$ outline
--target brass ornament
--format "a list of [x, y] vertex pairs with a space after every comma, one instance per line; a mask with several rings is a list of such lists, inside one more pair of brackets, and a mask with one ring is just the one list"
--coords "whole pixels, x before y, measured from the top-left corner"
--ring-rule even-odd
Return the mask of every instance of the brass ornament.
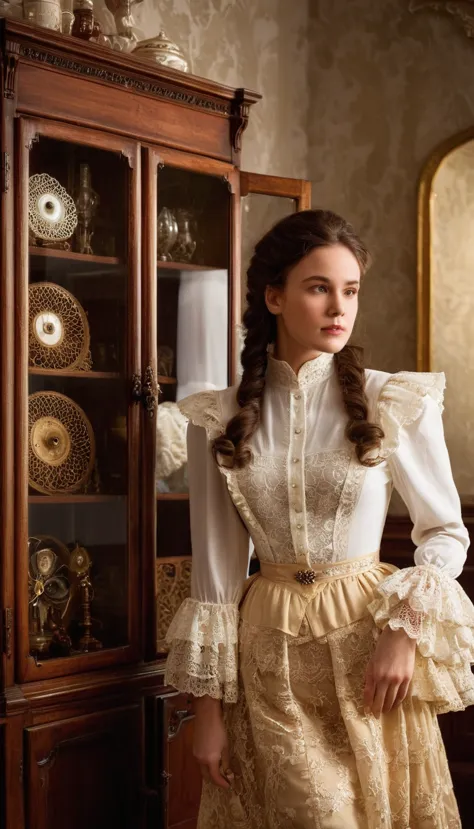
[[50, 243], [66, 242], [73, 234], [76, 228], [78, 220], [75, 204], [72, 198], [57, 180], [47, 174], [38, 174], [30, 177], [29, 182], [29, 196], [28, 211], [29, 229], [35, 241]]
[[71, 588], [68, 577], [68, 568], [69, 552], [66, 546], [54, 536], [31, 536], [28, 540], [29, 565], [28, 582], [30, 611], [29, 634], [30, 652], [37, 657], [51, 655], [51, 649], [58, 626], [62, 624], [67, 612], [71, 598]]
[[315, 582], [317, 577], [315, 571], [311, 570], [300, 570], [295, 574], [295, 578], [301, 585], [310, 585]]
[[29, 365], [37, 368], [60, 370], [89, 370], [91, 366], [90, 351], [90, 333], [87, 317], [81, 305], [71, 293], [56, 284], [44, 282], [29, 285]]
[[70, 493], [77, 492], [84, 488], [91, 476], [95, 460], [95, 442], [92, 427], [87, 417], [81, 408], [69, 398], [56, 392], [46, 391], [30, 395], [29, 400], [28, 430], [29, 434], [29, 485], [36, 490], [45, 494]]

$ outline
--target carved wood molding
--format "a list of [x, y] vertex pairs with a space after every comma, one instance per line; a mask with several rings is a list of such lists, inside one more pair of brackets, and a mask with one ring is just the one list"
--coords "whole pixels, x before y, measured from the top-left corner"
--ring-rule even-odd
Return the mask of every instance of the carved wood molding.
[[11, 44], [12, 48], [6, 51], [2, 57], [3, 67], [3, 93], [5, 98], [10, 99], [14, 99], [16, 90], [16, 73], [20, 49], [20, 45], [16, 43]]
[[465, 34], [469, 37], [474, 37], [474, 0], [410, 0], [409, 5], [409, 11], [415, 13], [419, 11], [428, 10], [449, 14], [457, 18], [464, 30]]
[[203, 96], [191, 90], [184, 89], [163, 83], [158, 83], [123, 72], [118, 71], [104, 65], [98, 65], [43, 49], [38, 47], [19, 43], [19, 57], [54, 68], [72, 73], [90, 79], [95, 79], [138, 92], [155, 96], [162, 99], [195, 107], [211, 112], [228, 116], [232, 114], [232, 104]]

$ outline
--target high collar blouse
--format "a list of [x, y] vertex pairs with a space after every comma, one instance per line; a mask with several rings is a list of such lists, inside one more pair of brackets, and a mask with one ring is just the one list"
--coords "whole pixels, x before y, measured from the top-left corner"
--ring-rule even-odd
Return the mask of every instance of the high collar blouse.
[[193, 564], [191, 598], [184, 601], [169, 630], [168, 681], [183, 690], [235, 699], [236, 665], [217, 665], [206, 681], [200, 674], [198, 650], [189, 663], [189, 653], [195, 649], [217, 648], [228, 655], [238, 641], [238, 608], [249, 566], [249, 536], [260, 560], [282, 564], [299, 563], [306, 568], [324, 563], [330, 565], [378, 552], [391, 495], [394, 486], [406, 504], [413, 522], [414, 566], [391, 576], [382, 584], [378, 606], [371, 609], [378, 623], [404, 628], [419, 640], [424, 637], [418, 621], [415, 629], [406, 605], [424, 617], [441, 612], [441, 605], [463, 567], [470, 540], [462, 521], [459, 498], [452, 477], [441, 418], [444, 383], [443, 374], [366, 371], [366, 393], [369, 403], [369, 419], [382, 427], [385, 436], [373, 467], [362, 466], [345, 434], [347, 418], [333, 355], [325, 353], [303, 365], [297, 375], [288, 364], [269, 356], [259, 427], [251, 440], [252, 459], [247, 467], [237, 470], [215, 462], [212, 452], [212, 439], [224, 433], [228, 421], [238, 410], [235, 388], [197, 393], [179, 404], [188, 419], [188, 466]]

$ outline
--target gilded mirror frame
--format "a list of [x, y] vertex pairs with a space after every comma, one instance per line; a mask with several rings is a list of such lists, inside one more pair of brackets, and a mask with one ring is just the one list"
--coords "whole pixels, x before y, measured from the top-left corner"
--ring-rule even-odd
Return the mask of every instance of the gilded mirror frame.
[[470, 141], [474, 140], [474, 126], [452, 136], [437, 146], [428, 159], [421, 173], [418, 190], [417, 231], [417, 371], [432, 371], [432, 274], [433, 270], [432, 257], [431, 204], [433, 182], [435, 176], [446, 157], [459, 148]]

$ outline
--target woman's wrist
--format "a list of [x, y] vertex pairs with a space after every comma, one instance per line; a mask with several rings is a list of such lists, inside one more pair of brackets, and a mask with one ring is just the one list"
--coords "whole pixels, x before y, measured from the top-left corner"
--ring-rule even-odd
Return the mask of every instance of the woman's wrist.
[[203, 713], [211, 714], [217, 711], [221, 711], [222, 707], [221, 700], [212, 697], [208, 695], [206, 695], [199, 697], [195, 697], [195, 708], [196, 712]]

